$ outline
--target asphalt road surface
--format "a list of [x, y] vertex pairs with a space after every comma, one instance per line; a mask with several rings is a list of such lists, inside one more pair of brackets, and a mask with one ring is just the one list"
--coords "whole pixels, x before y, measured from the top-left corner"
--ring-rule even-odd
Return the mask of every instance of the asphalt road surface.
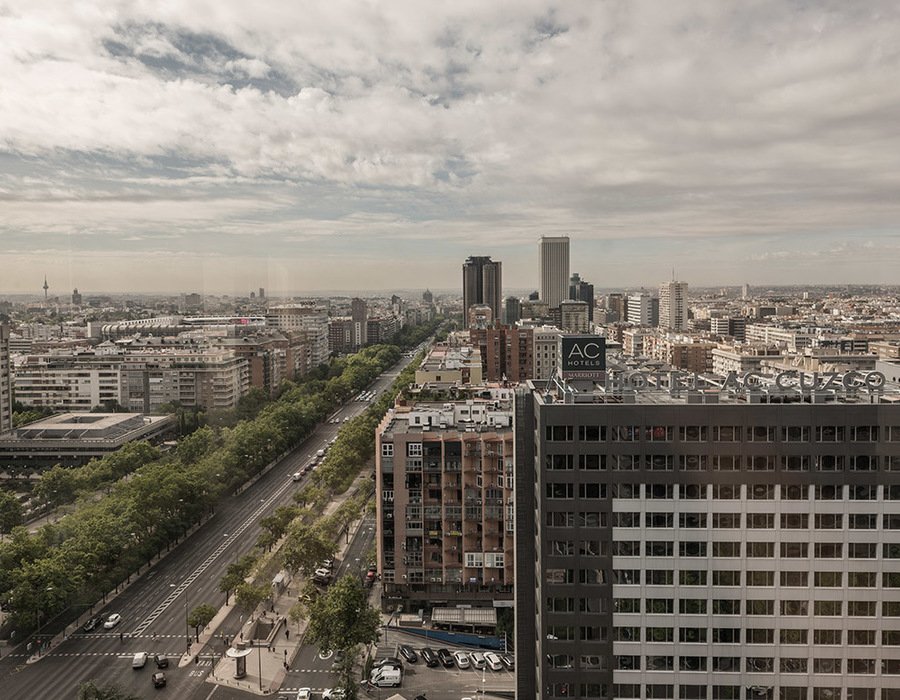
[[[292, 493], [304, 484], [291, 481], [290, 475], [305, 465], [337, 432], [340, 426], [329, 419], [359, 415], [370, 403], [351, 400], [316, 429], [312, 435], [240, 495], [226, 498], [208, 521], [109, 604], [95, 610], [104, 617], [113, 612], [121, 613], [123, 620], [115, 630], [73, 634], [36, 663], [26, 665], [27, 654], [23, 646], [13, 649], [0, 662], [0, 695], [4, 698], [47, 700], [76, 698], [78, 685], [88, 680], [114, 684], [139, 697], [164, 697], [172, 700], [250, 697], [245, 693], [203, 683], [212, 668], [211, 656], [225, 651], [221, 635], [234, 636], [241, 625], [240, 614], [235, 610], [218, 630], [219, 636], [200, 653], [200, 663], [179, 670], [178, 661], [187, 648], [186, 612], [205, 602], [219, 608], [225, 600], [217, 585], [228, 565], [252, 549], [261, 530], [257, 522], [279, 506], [290, 502]], [[166, 672], [168, 683], [164, 690], [153, 689], [151, 676], [155, 669], [151, 660], [143, 670], [132, 670], [130, 659], [136, 651], [167, 654], [172, 662]], [[410, 359], [405, 357], [399, 363], [379, 377], [369, 389], [386, 390]]]

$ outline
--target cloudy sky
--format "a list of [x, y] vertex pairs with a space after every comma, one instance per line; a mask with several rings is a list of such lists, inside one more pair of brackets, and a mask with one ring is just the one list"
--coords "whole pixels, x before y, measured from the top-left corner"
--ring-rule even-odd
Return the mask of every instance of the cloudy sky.
[[504, 1], [334, 0], [297, 3], [236, 0], [102, 1], [0, 0], [0, 292], [38, 291], [46, 273], [54, 290], [245, 292], [260, 285], [274, 291], [457, 287], [462, 259], [473, 253], [503, 260], [505, 286], [534, 287], [537, 283], [537, 240], [542, 234], [572, 236], [572, 269], [599, 286], [654, 284], [676, 274], [694, 285], [847, 282], [900, 283], [900, 3], [827, 1]]

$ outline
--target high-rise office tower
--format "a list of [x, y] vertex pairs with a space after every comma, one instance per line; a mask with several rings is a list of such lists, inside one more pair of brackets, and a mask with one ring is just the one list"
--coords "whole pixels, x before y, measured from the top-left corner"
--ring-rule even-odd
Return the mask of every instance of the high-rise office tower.
[[491, 308], [493, 319], [498, 319], [502, 318], [503, 307], [502, 302], [502, 266], [500, 261], [492, 261], [490, 256], [470, 256], [462, 266], [463, 282], [464, 322], [468, 323], [468, 309], [474, 305], [484, 305]]
[[541, 299], [552, 309], [559, 307], [560, 302], [568, 298], [568, 287], [570, 274], [569, 255], [569, 237], [542, 237], [539, 244]]
[[358, 348], [367, 343], [367, 304], [365, 300], [360, 298], [353, 298], [351, 301], [351, 319], [353, 326], [353, 338], [352, 343], [354, 348]]
[[828, 389], [810, 373], [800, 377], [760, 376], [760, 383], [699, 391], [648, 383], [630, 374], [629, 387], [604, 391], [553, 385], [520, 391], [516, 406], [516, 503], [529, 505], [516, 511], [516, 581], [516, 610], [517, 698], [691, 698], [893, 700], [900, 697], [900, 446], [900, 387], [865, 390], [866, 373], [849, 373], [859, 387]]
[[674, 331], [682, 331], [687, 329], [687, 298], [688, 284], [684, 282], [673, 281], [661, 284], [659, 290], [660, 298], [659, 324], [661, 328]]
[[653, 307], [652, 298], [648, 292], [639, 292], [641, 293], [628, 295], [627, 300], [627, 321], [635, 325], [648, 327], [653, 326]]
[[504, 322], [509, 325], [515, 324], [517, 322], [521, 319], [521, 302], [519, 298], [515, 297], [507, 297], [505, 300], [505, 311]]
[[260, 286], [258, 294], [259, 299], [265, 299], [265, 290], [262, 286], [261, 288]]
[[6, 323], [0, 322], [0, 435], [12, 429], [12, 385], [10, 352], [9, 347], [10, 329]]
[[71, 302], [73, 306], [80, 306], [82, 303], [82, 296], [76, 287], [73, 291], [71, 298]]
[[578, 272], [572, 274], [569, 283], [569, 300], [585, 301], [588, 305], [588, 318], [589, 322], [593, 322], [594, 318], [594, 286], [591, 284], [581, 279]]

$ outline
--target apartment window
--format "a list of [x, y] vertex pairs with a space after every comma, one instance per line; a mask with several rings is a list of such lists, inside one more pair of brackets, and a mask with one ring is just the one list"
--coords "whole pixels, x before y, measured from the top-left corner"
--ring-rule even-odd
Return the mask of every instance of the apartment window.
[[645, 636], [647, 642], [673, 642], [673, 628], [669, 627], [646, 627]]
[[673, 543], [670, 541], [646, 541], [645, 553], [647, 557], [669, 557], [673, 556]]
[[613, 426], [611, 429], [612, 441], [617, 442], [632, 442], [638, 440], [641, 432], [637, 426]]
[[579, 553], [582, 556], [603, 556], [605, 553], [602, 545], [606, 543], [598, 540], [580, 540]]
[[670, 684], [647, 684], [645, 688], [647, 700], [664, 699], [670, 699], [674, 698], [674, 686]]
[[606, 598], [596, 597], [579, 598], [579, 612], [591, 614], [599, 614], [607, 612]]
[[714, 484], [712, 488], [712, 496], [714, 500], [729, 500], [740, 499], [741, 495], [741, 485], [719, 484]]
[[560, 669], [568, 669], [573, 667], [574, 658], [570, 655], [562, 654], [553, 654], [548, 656], [548, 663], [551, 668]]
[[[807, 673], [808, 663], [808, 658], [788, 657], [782, 657], [780, 661], [780, 671], [783, 673]], [[805, 698], [805, 689], [803, 697]]]
[[741, 557], [741, 542], [712, 542], [712, 557]]
[[641, 598], [614, 598], [614, 613], [641, 613]]
[[673, 585], [673, 571], [664, 569], [662, 570], [657, 570], [647, 570], [646, 575], [646, 583], [650, 585]]
[[641, 698], [641, 684], [626, 684], [618, 683], [613, 685], [613, 694], [615, 698], [629, 699], [634, 698]]
[[423, 457], [423, 448], [422, 443], [407, 443], [407, 457]]
[[771, 426], [754, 426], [749, 429], [749, 441], [754, 442], [773, 442], [776, 438], [776, 428]]
[[564, 426], [546, 426], [545, 436], [547, 441], [573, 441], [574, 437], [574, 427], [569, 425]]
[[847, 674], [875, 674], [875, 660], [870, 658], [866, 659], [854, 659], [852, 658], [847, 660]]
[[579, 511], [578, 516], [578, 524], [580, 527], [591, 528], [606, 527], [607, 519], [607, 514], [605, 513], [594, 511]]
[[886, 530], [895, 530], [900, 529], [900, 514], [883, 514], [883, 528]]
[[589, 483], [579, 483], [578, 494], [580, 499], [590, 499], [597, 500], [607, 498], [607, 484]]
[[702, 500], [706, 498], [706, 486], [702, 484], [682, 484], [680, 487], [680, 499], [685, 500]]
[[588, 569], [579, 569], [579, 583], [591, 585], [594, 584], [605, 584], [606, 582], [605, 569], [590, 568]]
[[808, 558], [808, 543], [802, 542], [782, 542], [780, 545], [780, 555], [784, 558]]
[[673, 499], [673, 485], [669, 484], [648, 484], [646, 487], [646, 499]]
[[548, 597], [546, 600], [546, 606], [547, 612], [556, 613], [575, 613], [575, 598]]
[[851, 485], [849, 488], [849, 500], [877, 500], [877, 485]]
[[683, 586], [705, 586], [707, 581], [707, 572], [703, 570], [681, 570], [679, 573], [679, 584]]
[[781, 615], [788, 616], [804, 616], [808, 615], [808, 601], [804, 600], [781, 600], [780, 607]]
[[596, 454], [583, 454], [579, 456], [578, 468], [581, 470], [590, 471], [606, 470], [606, 455]]
[[859, 455], [850, 457], [850, 469], [856, 471], [873, 471], [878, 469], [878, 459], [876, 456], [864, 455]]
[[679, 599], [679, 614], [706, 614], [707, 610], [707, 599]]
[[883, 557], [886, 559], [896, 559], [900, 558], [900, 544], [896, 543], [885, 543], [883, 546]]
[[805, 455], [788, 455], [781, 458], [782, 469], [786, 471], [795, 471], [804, 472], [809, 471], [811, 461], [809, 456]]
[[785, 442], [808, 442], [810, 437], [810, 428], [807, 426], [787, 426], [782, 429], [782, 440]]
[[382, 457], [393, 457], [394, 453], [394, 443], [382, 443], [381, 448], [381, 453]]
[[671, 471], [674, 467], [674, 455], [656, 455], [647, 455], [646, 460], [647, 468], [656, 471]]
[[878, 426], [853, 426], [851, 429], [851, 441], [856, 442], [878, 442], [879, 430]]
[[700, 513], [688, 512], [679, 514], [679, 527], [684, 528], [706, 528], [707, 524], [707, 513]]
[[[679, 687], [679, 698], [682, 700], [706, 700], [707, 696], [707, 689], [705, 685], [689, 685], [681, 684]], [[682, 657], [682, 670], [695, 670], [689, 667], [693, 663], [692, 659], [697, 659], [697, 663], [702, 664], [702, 668], [698, 666], [697, 670], [706, 670], [706, 657]]]
[[[545, 572], [545, 582], [548, 584], [569, 584], [574, 583], [574, 571], [571, 569], [549, 568]], [[476, 566], [476, 564], [469, 564], [469, 558], [471, 555], [467, 554], [467, 566]]]
[[645, 440], [652, 442], [672, 442], [674, 432], [672, 426], [647, 426], [645, 429]]
[[776, 456], [753, 456], [748, 459], [748, 469], [752, 471], [775, 471]]
[[545, 463], [547, 470], [556, 471], [574, 470], [574, 455], [558, 454], [547, 454]]
[[829, 485], [818, 485], [814, 487], [815, 497], [816, 500], [841, 500], [843, 497], [843, 486], [827, 484]]
[[819, 645], [841, 645], [842, 641], [842, 630], [838, 629], [819, 629], [814, 630], [813, 643]]
[[852, 571], [848, 573], [848, 586], [851, 588], [872, 588], [876, 587], [876, 578], [877, 576], [875, 572], [856, 572]]
[[874, 559], [877, 555], [877, 543], [848, 543], [848, 557], [851, 558]]
[[793, 587], [804, 587], [808, 586], [808, 571], [780, 571], [780, 582], [782, 586]]
[[746, 630], [745, 639], [745, 643], [750, 644], [770, 644], [774, 643], [774, 630], [767, 628], [751, 628]]
[[753, 587], [769, 587], [774, 586], [774, 571], [747, 570], [747, 585]]
[[844, 457], [840, 455], [817, 455], [816, 460], [815, 467], [817, 471], [829, 472], [844, 471]]
[[714, 685], [712, 688], [712, 696], [713, 700], [735, 700], [741, 698], [740, 690], [740, 686], [736, 685]]
[[[842, 659], [838, 658], [815, 658], [813, 661], [813, 673], [837, 674], [842, 672]], [[838, 688], [838, 693], [841, 691]]]
[[770, 500], [774, 499], [775, 490], [775, 486], [771, 484], [754, 484], [748, 486], [747, 498], [751, 500]]
[[553, 540], [549, 542], [549, 554], [553, 556], [568, 556], [574, 554], [574, 542], [566, 540]]
[[900, 500], [900, 484], [895, 484], [893, 485], [885, 486], [883, 495], [885, 500]]
[[641, 521], [641, 514], [638, 512], [614, 512], [612, 515], [612, 523], [614, 527], [640, 527]]
[[718, 586], [741, 586], [741, 571], [737, 570], [724, 570], [722, 571], [713, 571], [713, 585]]
[[781, 513], [781, 528], [786, 529], [808, 529], [808, 514], [804, 513]]
[[848, 616], [857, 617], [874, 617], [876, 613], [876, 601], [848, 601]]
[[774, 672], [774, 659], [771, 657], [747, 657], [747, 672]]
[[822, 513], [822, 514], [815, 514], [815, 529], [841, 529], [843, 526], [843, 514]]
[[[674, 670], [674, 657], [670, 656], [660, 656], [652, 655], [646, 657], [646, 670], [651, 671], [669, 671]], [[674, 697], [670, 695], [667, 697]]]
[[882, 630], [882, 644], [886, 646], [900, 646], [900, 629]]
[[842, 572], [836, 571], [817, 571], [814, 575], [814, 585], [817, 587], [842, 587]]
[[770, 542], [747, 542], [747, 557], [754, 558], [767, 558], [774, 557], [774, 543]]
[[606, 641], [607, 637], [607, 628], [599, 626], [581, 626], [579, 629], [579, 637], [581, 641]]
[[741, 640], [741, 632], [740, 628], [712, 628], [712, 643], [716, 644], [720, 643], [725, 644], [740, 644]]
[[679, 542], [679, 555], [682, 557], [703, 557], [707, 556], [707, 542]]
[[638, 468], [640, 461], [640, 457], [637, 455], [619, 455], [614, 457], [614, 469], [621, 471], [632, 471]]
[[704, 471], [708, 469], [709, 463], [709, 457], [705, 455], [683, 455], [679, 457], [679, 468], [688, 471]]
[[741, 601], [738, 599], [714, 599], [712, 603], [712, 614], [719, 615], [741, 615]]
[[[679, 659], [679, 669], [685, 671], [707, 671], [707, 657], [703, 656], [681, 656]], [[686, 698], [684, 691], [686, 687], [694, 689], [687, 697], [706, 698], [705, 686], [689, 686], [681, 685], [679, 698]], [[698, 694], [700, 689], [703, 691], [702, 695]]]
[[614, 627], [613, 632], [613, 637], [614, 641], [633, 641], [637, 642], [641, 641], [641, 627], [635, 626], [627, 626], [623, 627]]
[[624, 541], [614, 541], [612, 544], [612, 552], [613, 556], [640, 556], [640, 541]]
[[651, 528], [671, 528], [673, 525], [673, 514], [669, 513], [647, 512], [645, 519], [646, 527]]
[[844, 442], [844, 426], [817, 426], [815, 430], [816, 438], [816, 442]]
[[570, 512], [548, 512], [545, 516], [545, 524], [549, 527], [574, 527], [575, 521], [574, 513]]
[[681, 627], [679, 630], [679, 641], [683, 643], [706, 643], [707, 639], [707, 629], [704, 627], [692, 628], [694, 627]]
[[713, 439], [719, 442], [740, 442], [742, 437], [742, 426], [713, 426]]
[[614, 668], [618, 670], [641, 670], [641, 657], [634, 655], [621, 655], [614, 657]]
[[[712, 657], [712, 670], [718, 672], [740, 672], [741, 666], [741, 657]], [[737, 695], [732, 697], [738, 697]]]
[[841, 696], [841, 687], [813, 687], [812, 700], [838, 700]]
[[821, 616], [838, 616], [842, 614], [842, 601], [814, 601], [814, 615]]
[[649, 614], [671, 614], [673, 611], [673, 599], [663, 599], [665, 598], [655, 599], [651, 598], [646, 600], [646, 612]]
[[706, 442], [708, 438], [708, 430], [706, 426], [683, 426], [679, 428], [680, 440], [684, 442]]
[[616, 484], [612, 486], [612, 497], [622, 499], [640, 499], [640, 484]]
[[712, 461], [713, 469], [717, 471], [739, 471], [741, 466], [741, 457], [737, 455], [717, 455], [712, 457]]
[[780, 644], [806, 644], [808, 637], [808, 630], [804, 629], [781, 629], [779, 635]]
[[712, 526], [714, 530], [723, 529], [739, 529], [741, 526], [741, 513], [714, 513], [712, 516], [713, 519]]
[[552, 640], [575, 641], [576, 639], [574, 626], [552, 625], [547, 627], [547, 638]]
[[606, 440], [606, 426], [600, 426], [593, 425], [589, 426], [579, 426], [579, 441], [597, 442]]
[[841, 558], [843, 555], [843, 548], [842, 543], [828, 542], [819, 542], [814, 544], [814, 556], [817, 558]]
[[848, 645], [856, 645], [871, 646], [875, 645], [875, 630], [865, 629], [863, 630], [848, 630]]
[[550, 482], [546, 484], [546, 497], [549, 499], [570, 499], [574, 498], [574, 484], [570, 483], [564, 483]]
[[747, 528], [770, 529], [774, 527], [774, 514], [768, 513], [747, 513]]
[[774, 614], [774, 601], [770, 600], [758, 600], [752, 599], [747, 601], [747, 616], [770, 616]]

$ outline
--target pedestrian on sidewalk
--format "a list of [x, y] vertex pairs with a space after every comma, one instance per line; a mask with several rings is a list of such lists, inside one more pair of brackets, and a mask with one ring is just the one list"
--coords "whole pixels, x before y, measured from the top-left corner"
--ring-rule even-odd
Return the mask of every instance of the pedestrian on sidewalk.
[[288, 629], [286, 625], [284, 632], [285, 630], [285, 635], [286, 639], [289, 639], [290, 634]]

